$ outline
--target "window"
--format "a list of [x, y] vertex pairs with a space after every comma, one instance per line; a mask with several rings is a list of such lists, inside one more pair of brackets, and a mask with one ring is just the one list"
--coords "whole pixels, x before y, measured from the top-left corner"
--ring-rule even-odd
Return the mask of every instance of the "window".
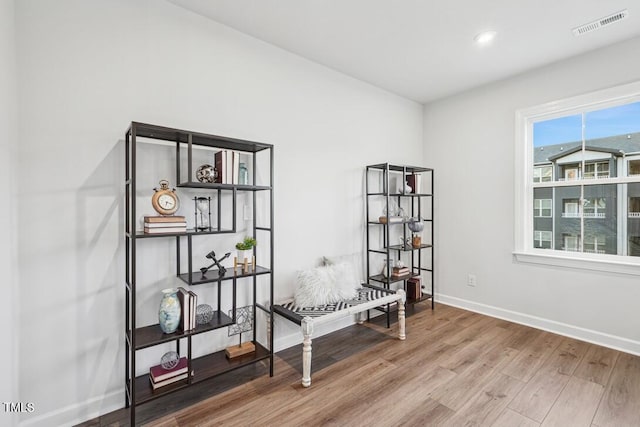
[[[534, 167], [533, 175], [534, 177], [534, 182], [547, 182], [552, 181], [553, 177], [553, 167], [550, 165], [546, 166], [538, 166]], [[640, 163], [639, 166], [640, 168]]]
[[534, 199], [534, 217], [552, 217], [552, 199]]
[[563, 236], [563, 249], [566, 251], [578, 251], [579, 247], [579, 237], [575, 235], [565, 234]]
[[518, 145], [516, 151], [516, 170], [523, 172], [516, 175], [516, 259], [533, 262], [585, 267], [603, 269], [601, 262], [608, 263], [604, 270], [631, 272], [640, 275], [640, 81], [631, 84], [523, 110], [517, 112]]
[[606, 235], [586, 235], [584, 241], [584, 252], [591, 253], [595, 253], [602, 254], [606, 253]]
[[590, 199], [585, 199], [583, 209], [583, 216], [586, 218], [605, 218], [606, 202], [606, 198], [594, 198]]
[[562, 218], [579, 218], [580, 216], [579, 203], [579, 199], [567, 199], [563, 201], [563, 207]]
[[552, 231], [534, 231], [534, 247], [539, 248], [550, 249], [552, 246]]
[[586, 163], [585, 168], [584, 179], [604, 178], [609, 178], [609, 162], [597, 162], [595, 163]]

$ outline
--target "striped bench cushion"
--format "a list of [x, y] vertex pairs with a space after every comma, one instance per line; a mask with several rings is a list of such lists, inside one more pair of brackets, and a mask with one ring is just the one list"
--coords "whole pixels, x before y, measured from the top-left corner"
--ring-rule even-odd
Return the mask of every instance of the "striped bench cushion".
[[304, 307], [296, 306], [294, 301], [289, 302], [281, 305], [281, 307], [292, 312], [302, 316], [317, 317], [345, 309], [362, 303], [376, 300], [388, 295], [390, 293], [364, 287], [359, 289], [356, 297], [352, 299], [338, 302], [338, 303], [312, 307]]

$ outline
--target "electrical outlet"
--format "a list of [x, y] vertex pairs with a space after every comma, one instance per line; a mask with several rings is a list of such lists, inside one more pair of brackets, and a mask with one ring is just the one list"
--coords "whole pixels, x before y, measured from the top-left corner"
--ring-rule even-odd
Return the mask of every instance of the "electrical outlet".
[[472, 274], [468, 274], [467, 285], [473, 287], [475, 287], [477, 283], [477, 280], [476, 275]]

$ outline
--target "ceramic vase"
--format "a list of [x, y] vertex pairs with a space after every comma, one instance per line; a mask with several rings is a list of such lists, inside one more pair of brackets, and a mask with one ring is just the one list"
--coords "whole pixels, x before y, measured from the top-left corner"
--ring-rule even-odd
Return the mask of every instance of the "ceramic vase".
[[177, 295], [177, 289], [173, 288], [170, 288], [162, 290], [163, 295], [158, 312], [159, 324], [163, 332], [169, 334], [175, 332], [179, 325], [181, 313], [181, 309], [180, 302]]

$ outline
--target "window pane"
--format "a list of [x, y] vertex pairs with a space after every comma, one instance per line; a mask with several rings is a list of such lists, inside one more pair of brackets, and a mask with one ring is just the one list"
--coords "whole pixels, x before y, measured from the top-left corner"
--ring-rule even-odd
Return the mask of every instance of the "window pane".
[[631, 256], [640, 256], [640, 183], [633, 183], [627, 185], [627, 199], [628, 203], [627, 216], [627, 254]]
[[582, 236], [581, 229], [580, 204], [581, 190], [580, 186], [572, 186], [570, 187], [561, 187], [553, 189], [555, 193], [554, 204], [554, 239], [555, 245], [554, 249], [568, 251], [576, 251], [580, 250], [581, 236]]
[[[533, 124], [533, 152], [534, 182], [548, 182], [554, 179], [559, 180], [565, 180], [565, 175], [569, 175], [570, 179], [577, 179], [578, 173], [577, 164], [575, 170], [561, 168], [562, 162], [558, 162], [558, 158], [564, 158], [565, 154], [577, 149], [580, 150], [582, 143], [582, 115], [578, 114], [549, 120], [541, 121]], [[536, 173], [536, 168], [540, 168]]]
[[613, 254], [618, 254], [617, 223], [618, 186], [613, 184], [601, 185], [585, 186], [583, 204], [585, 252], [589, 252]]
[[[539, 248], [552, 249], [552, 244], [553, 218], [552, 219], [553, 188], [536, 188], [534, 191], [534, 247]], [[543, 237], [540, 236], [542, 232]]]
[[[585, 113], [585, 140], [593, 140], [594, 147], [600, 146], [598, 139], [606, 138], [618, 135], [623, 136], [616, 143], [620, 145], [625, 145], [626, 134], [627, 135], [640, 131], [640, 102], [635, 102], [614, 107], [588, 112]], [[630, 152], [626, 149], [625, 152]]]

